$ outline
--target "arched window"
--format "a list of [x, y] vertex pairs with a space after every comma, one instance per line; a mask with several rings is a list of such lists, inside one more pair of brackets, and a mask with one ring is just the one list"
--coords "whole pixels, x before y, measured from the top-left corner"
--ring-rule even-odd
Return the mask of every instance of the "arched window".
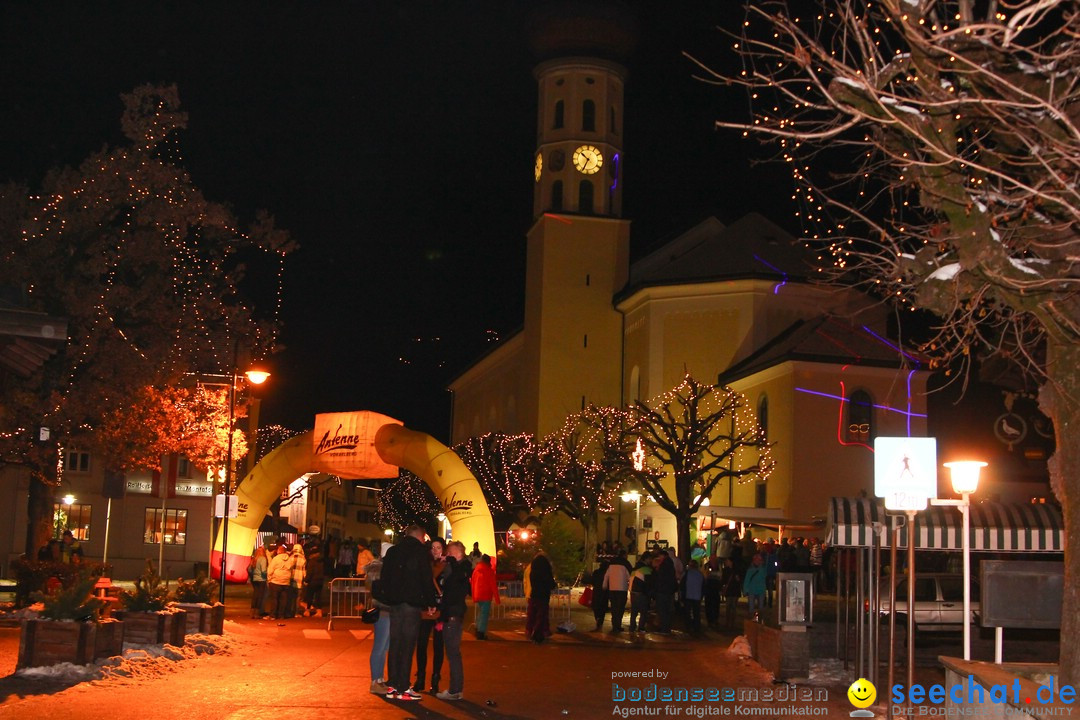
[[561, 99], [555, 102], [554, 110], [553, 129], [562, 129], [564, 126], [564, 103]]
[[767, 439], [769, 431], [768, 404], [768, 397], [763, 393], [759, 398], [757, 411], [758, 419], [758, 423], [765, 438]]
[[559, 212], [563, 210], [563, 183], [560, 179], [553, 182], [551, 190], [551, 204], [550, 204], [552, 211]]
[[581, 213], [586, 213], [591, 214], [593, 211], [593, 186], [591, 182], [587, 180], [582, 180], [579, 186], [578, 211]]
[[595, 131], [596, 115], [595, 103], [591, 100], [584, 100], [582, 107], [582, 130], [591, 132]]
[[641, 399], [640, 367], [635, 365], [631, 371], [629, 385], [630, 402], [634, 402]]
[[848, 400], [847, 407], [847, 414], [846, 441], [856, 443], [869, 443], [874, 436], [873, 417], [873, 404], [870, 396], [866, 391], [859, 390], [852, 393]]

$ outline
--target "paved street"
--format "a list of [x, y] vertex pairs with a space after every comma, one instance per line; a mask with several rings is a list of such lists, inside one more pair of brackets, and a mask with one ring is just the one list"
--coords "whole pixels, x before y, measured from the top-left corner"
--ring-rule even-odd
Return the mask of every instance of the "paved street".
[[[176, 662], [159, 661], [129, 678], [118, 677], [81, 683], [33, 681], [13, 675], [19, 636], [18, 627], [0, 627], [0, 718], [58, 718], [87, 720], [137, 714], [162, 720], [195, 718], [240, 720], [281, 716], [291, 720], [351, 718], [610, 718], [616, 710], [661, 707], [656, 703], [612, 702], [613, 682], [623, 689], [648, 687], [753, 688], [774, 693], [787, 687], [774, 685], [771, 677], [752, 661], [727, 653], [733, 636], [709, 632], [701, 638], [652, 634], [643, 637], [584, 632], [555, 635], [549, 643], [537, 647], [523, 636], [523, 618], [516, 614], [493, 622], [490, 641], [477, 641], [467, 632], [463, 647], [466, 677], [465, 700], [451, 704], [427, 695], [422, 702], [392, 702], [370, 694], [368, 662], [371, 629], [357, 620], [340, 620], [330, 632], [325, 619], [298, 618], [283, 622], [248, 619], [245, 588], [230, 588], [226, 628], [227, 652]], [[830, 716], [845, 717], [852, 710], [845, 697], [847, 683], [835, 676], [810, 680], [808, 688], [824, 690], [829, 699], [813, 703]], [[935, 655], [950, 654], [956, 639], [944, 637], [920, 651], [920, 681], [940, 682], [942, 678]], [[671, 705], [666, 717], [704, 717], [709, 713], [722, 714], [724, 703], [692, 702]], [[591, 613], [575, 605], [572, 616], [579, 629], [592, 627]], [[750, 702], [738, 706], [778, 706], [778, 702]], [[630, 673], [651, 673], [654, 677], [630, 677]], [[444, 666], [443, 687], [449, 674]]]

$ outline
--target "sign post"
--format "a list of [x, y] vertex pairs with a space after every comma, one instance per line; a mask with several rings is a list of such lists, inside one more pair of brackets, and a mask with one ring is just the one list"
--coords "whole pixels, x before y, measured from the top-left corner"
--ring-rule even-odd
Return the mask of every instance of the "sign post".
[[[907, 644], [907, 683], [910, 688], [914, 680], [914, 620], [915, 548], [916, 513], [927, 508], [930, 498], [937, 498], [937, 459], [935, 438], [892, 437], [876, 437], [874, 443], [875, 495], [883, 499], [886, 511], [907, 513]], [[896, 546], [899, 534], [894, 523], [891, 536], [890, 591], [890, 642], [888, 664], [888, 683], [891, 688], [895, 662], [896, 566]], [[872, 608], [873, 616], [876, 620], [878, 609]], [[888, 717], [892, 717], [892, 707], [890, 703]]]

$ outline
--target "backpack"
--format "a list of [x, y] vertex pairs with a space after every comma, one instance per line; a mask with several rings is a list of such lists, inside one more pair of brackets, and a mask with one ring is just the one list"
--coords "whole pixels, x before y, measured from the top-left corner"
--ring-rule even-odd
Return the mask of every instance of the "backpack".
[[403, 602], [401, 582], [406, 577], [404, 557], [399, 546], [393, 546], [387, 552], [383, 559], [379, 577], [372, 581], [371, 594], [375, 600], [385, 605], [395, 605]]

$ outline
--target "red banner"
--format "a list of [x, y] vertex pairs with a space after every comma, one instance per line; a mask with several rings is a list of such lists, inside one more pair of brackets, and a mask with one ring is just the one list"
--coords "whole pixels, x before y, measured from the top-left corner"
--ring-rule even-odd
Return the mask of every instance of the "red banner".
[[167, 494], [164, 496], [171, 499], [176, 497], [178, 466], [178, 456], [175, 454], [170, 454], [165, 458], [166, 474], [163, 481], [162, 471], [158, 470], [154, 470], [152, 474], [152, 496], [157, 497], [162, 497], [163, 488]]

